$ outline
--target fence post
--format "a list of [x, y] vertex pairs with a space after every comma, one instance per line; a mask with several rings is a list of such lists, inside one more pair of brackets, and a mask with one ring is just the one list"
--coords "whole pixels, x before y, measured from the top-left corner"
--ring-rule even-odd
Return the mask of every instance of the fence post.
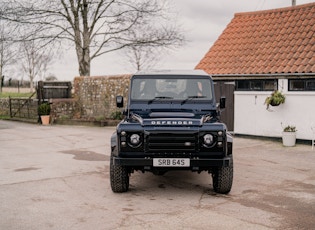
[[9, 112], [10, 110], [9, 114], [10, 112], [10, 118], [12, 118], [12, 109], [11, 102], [11, 98], [9, 95]]
[[38, 104], [40, 104], [44, 101], [43, 88], [43, 81], [39, 81], [37, 87], [37, 94]]
[[32, 99], [28, 98], [27, 103], [27, 118], [30, 118], [30, 108], [31, 100]]

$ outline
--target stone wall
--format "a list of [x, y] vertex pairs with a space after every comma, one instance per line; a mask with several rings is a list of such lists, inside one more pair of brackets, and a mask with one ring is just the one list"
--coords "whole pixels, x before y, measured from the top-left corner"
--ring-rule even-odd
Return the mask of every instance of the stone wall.
[[77, 102], [78, 109], [80, 112], [81, 119], [92, 119], [101, 120], [111, 118], [112, 114], [118, 111], [118, 109], [116, 106], [116, 96], [120, 95], [124, 96], [125, 104], [127, 99], [130, 79], [131, 75], [120, 75], [116, 76], [78, 77], [74, 78], [74, 98]]
[[9, 98], [0, 98], [0, 116], [8, 116], [10, 115], [9, 104]]
[[[124, 103], [126, 103], [128, 98], [129, 83], [131, 75], [119, 75], [117, 76], [77, 77], [74, 80], [73, 87], [74, 91], [73, 98], [57, 99], [50, 99], [52, 122], [56, 122], [66, 120], [98, 121], [104, 121], [112, 118], [113, 114], [120, 110], [116, 106], [116, 96], [120, 95], [124, 96]], [[0, 99], [0, 115], [9, 115], [9, 99]]]
[[62, 99], [52, 99], [50, 100], [51, 106], [51, 114], [53, 121], [60, 120], [79, 119], [81, 118], [81, 109], [77, 101], [78, 100], [76, 100], [72, 98], [66, 98]]

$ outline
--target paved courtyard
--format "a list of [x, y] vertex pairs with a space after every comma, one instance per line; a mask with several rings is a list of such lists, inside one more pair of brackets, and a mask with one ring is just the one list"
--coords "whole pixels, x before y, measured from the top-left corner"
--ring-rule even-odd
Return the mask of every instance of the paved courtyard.
[[200, 174], [188, 172], [170, 172], [162, 176], [137, 172], [131, 175], [131, 184], [129, 193], [115, 194], [110, 190], [109, 175], [110, 136], [115, 131], [114, 127], [50, 126], [45, 126], [0, 120], [0, 229], [13, 230], [76, 229], [74, 230], [99, 229], [313, 229], [315, 224], [315, 154], [310, 145], [298, 145], [294, 147], [282, 147], [281, 142], [235, 137], [234, 142], [234, 156], [235, 168], [233, 189], [229, 195], [220, 195], [213, 192], [211, 176], [205, 172]]

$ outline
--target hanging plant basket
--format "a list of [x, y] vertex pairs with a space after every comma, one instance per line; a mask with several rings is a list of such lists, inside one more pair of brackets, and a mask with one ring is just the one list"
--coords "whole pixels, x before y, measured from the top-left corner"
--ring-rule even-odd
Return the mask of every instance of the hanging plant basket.
[[277, 90], [273, 92], [270, 96], [265, 99], [265, 103], [263, 103], [267, 105], [266, 109], [269, 109], [270, 104], [272, 106], [279, 106], [279, 105], [284, 103], [285, 101], [285, 95], [284, 95], [279, 91]]
[[269, 105], [274, 106], [279, 106], [281, 103], [273, 101], [271, 101]]

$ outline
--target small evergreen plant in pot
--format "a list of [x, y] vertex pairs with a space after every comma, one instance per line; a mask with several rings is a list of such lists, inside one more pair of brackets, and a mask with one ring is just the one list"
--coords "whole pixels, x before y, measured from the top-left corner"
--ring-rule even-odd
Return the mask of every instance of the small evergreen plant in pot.
[[285, 102], [285, 95], [284, 95], [279, 91], [277, 90], [273, 92], [270, 96], [265, 99], [265, 104], [267, 105], [267, 109], [269, 109], [270, 104], [272, 106], [278, 106], [283, 103]]
[[43, 103], [39, 105], [38, 108], [38, 115], [42, 116], [45, 115], [50, 115], [50, 109], [51, 111], [49, 103]]
[[38, 106], [38, 114], [41, 118], [42, 125], [49, 125], [50, 119], [50, 109], [51, 111], [50, 104], [48, 103], [43, 103]]

